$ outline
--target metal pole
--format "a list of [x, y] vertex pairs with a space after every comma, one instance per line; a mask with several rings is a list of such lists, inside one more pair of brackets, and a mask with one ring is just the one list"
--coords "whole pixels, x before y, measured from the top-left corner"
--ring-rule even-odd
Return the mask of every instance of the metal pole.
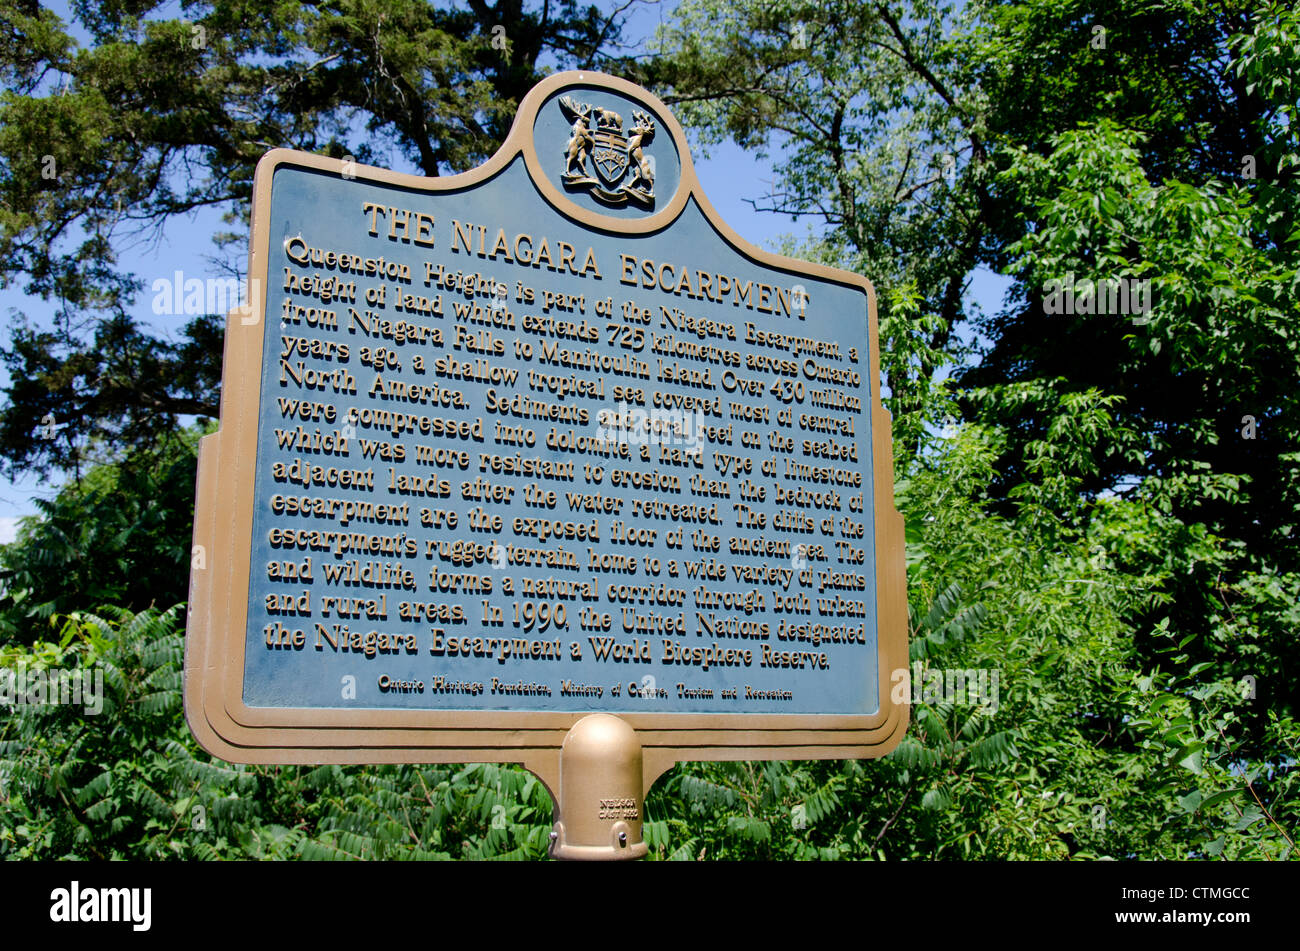
[[578, 721], [568, 732], [561, 746], [556, 820], [551, 835], [549, 854], [555, 859], [599, 861], [640, 859], [649, 853], [643, 838], [643, 776], [642, 747], [632, 726], [610, 714], [591, 714]]

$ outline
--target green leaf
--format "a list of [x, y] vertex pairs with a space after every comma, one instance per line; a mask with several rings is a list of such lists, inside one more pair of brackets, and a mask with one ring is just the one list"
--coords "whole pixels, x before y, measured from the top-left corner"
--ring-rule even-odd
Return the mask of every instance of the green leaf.
[[1194, 813], [1201, 807], [1202, 803], [1201, 792], [1195, 790], [1182, 797], [1178, 801], [1180, 807], [1187, 813]]

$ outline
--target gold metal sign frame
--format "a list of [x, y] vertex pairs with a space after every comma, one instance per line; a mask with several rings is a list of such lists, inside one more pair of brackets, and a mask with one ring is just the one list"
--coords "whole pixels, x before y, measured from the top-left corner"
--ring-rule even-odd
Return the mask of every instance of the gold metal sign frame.
[[[893, 500], [891, 419], [880, 403], [876, 300], [872, 283], [858, 275], [772, 254], [746, 243], [719, 217], [700, 187], [683, 131], [660, 99], [631, 83], [601, 74], [569, 72], [550, 76], [526, 95], [505, 144], [484, 166], [447, 178], [427, 178], [364, 166], [343, 167], [343, 162], [297, 151], [274, 150], [261, 160], [256, 170], [248, 276], [251, 290], [246, 308], [227, 317], [219, 431], [201, 440], [194, 540], [204, 558], [192, 572], [185, 663], [185, 711], [190, 727], [204, 749], [231, 762], [303, 764], [348, 763], [512, 762], [524, 765], [556, 793], [559, 785], [561, 745], [584, 713], [270, 708], [245, 706], [242, 697], [250, 575], [259, 399], [265, 333], [271, 183], [274, 170], [283, 164], [321, 170], [359, 180], [432, 193], [463, 189], [490, 178], [522, 154], [532, 182], [557, 212], [581, 226], [608, 234], [643, 234], [661, 230], [676, 220], [692, 197], [729, 246], [753, 262], [859, 290], [866, 297], [871, 426], [873, 445], [879, 711], [872, 715], [620, 713], [643, 747], [643, 792], [676, 761], [871, 758], [885, 755], [899, 744], [908, 724], [908, 705], [892, 701], [891, 672], [908, 667], [904, 526]], [[681, 185], [652, 213], [640, 218], [614, 218], [579, 204], [545, 175], [533, 141], [535, 116], [552, 95], [571, 85], [610, 90], [645, 104], [664, 123], [658, 134], [672, 137], [681, 161]]]

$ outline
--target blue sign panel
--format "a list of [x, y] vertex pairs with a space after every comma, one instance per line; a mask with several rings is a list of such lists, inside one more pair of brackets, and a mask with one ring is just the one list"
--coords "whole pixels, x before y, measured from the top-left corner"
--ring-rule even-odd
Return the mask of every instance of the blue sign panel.
[[533, 120], [531, 145], [462, 188], [428, 190], [281, 161], [272, 178], [242, 697], [247, 707], [712, 714], [874, 714], [881, 708], [867, 294], [862, 286], [764, 262], [725, 233], [687, 187], [688, 163], [662, 114], [609, 88], [570, 86], [545, 100]]

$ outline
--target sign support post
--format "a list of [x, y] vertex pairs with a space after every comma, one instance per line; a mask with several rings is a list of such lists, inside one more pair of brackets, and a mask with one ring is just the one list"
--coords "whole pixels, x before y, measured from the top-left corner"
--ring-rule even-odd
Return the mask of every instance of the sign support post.
[[557, 859], [588, 860], [638, 859], [649, 853], [643, 838], [644, 795], [641, 745], [634, 730], [623, 720], [607, 714], [591, 714], [578, 721], [566, 736], [561, 750], [559, 786], [556, 796], [557, 819], [551, 834], [550, 854]]

